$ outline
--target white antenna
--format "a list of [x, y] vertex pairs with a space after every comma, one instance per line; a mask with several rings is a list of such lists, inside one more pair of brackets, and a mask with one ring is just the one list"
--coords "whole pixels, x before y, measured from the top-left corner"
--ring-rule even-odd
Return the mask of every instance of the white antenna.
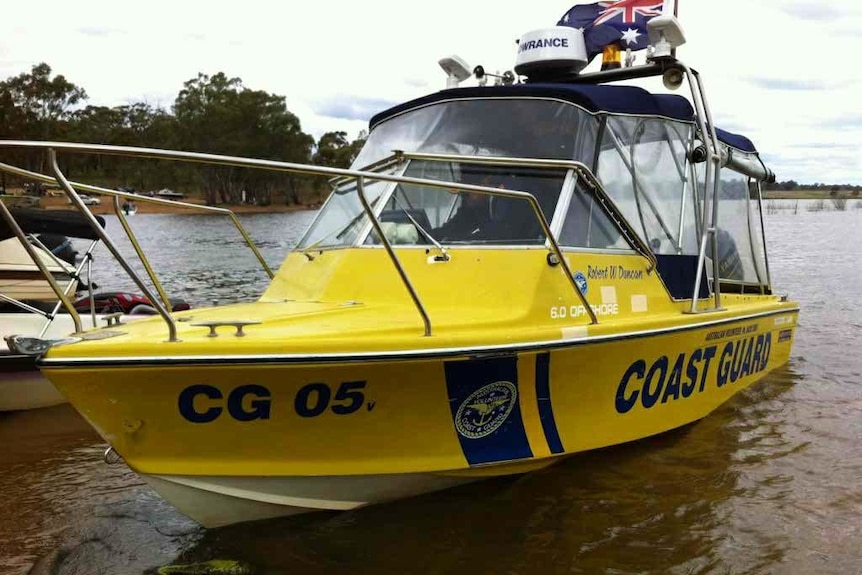
[[452, 55], [441, 59], [438, 63], [447, 75], [447, 89], [452, 88], [456, 88], [460, 83], [468, 78], [472, 75], [468, 65], [463, 59], [456, 55]]

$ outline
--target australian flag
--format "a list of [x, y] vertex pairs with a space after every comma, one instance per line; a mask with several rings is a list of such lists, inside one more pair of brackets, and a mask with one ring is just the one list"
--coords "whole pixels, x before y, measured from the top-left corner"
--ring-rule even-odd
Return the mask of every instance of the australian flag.
[[620, 42], [624, 49], [640, 50], [648, 47], [647, 21], [662, 13], [663, 0], [617, 0], [598, 2], [593, 4], [575, 5], [562, 16], [557, 25], [572, 27], [583, 31], [586, 47], [590, 58], [602, 52], [604, 47], [615, 42]]

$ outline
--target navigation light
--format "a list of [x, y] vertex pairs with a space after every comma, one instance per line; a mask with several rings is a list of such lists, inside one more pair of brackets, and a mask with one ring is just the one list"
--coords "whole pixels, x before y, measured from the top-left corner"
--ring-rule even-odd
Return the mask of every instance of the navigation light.
[[603, 47], [601, 71], [617, 69], [622, 67], [621, 61], [622, 53], [619, 43], [613, 43]]

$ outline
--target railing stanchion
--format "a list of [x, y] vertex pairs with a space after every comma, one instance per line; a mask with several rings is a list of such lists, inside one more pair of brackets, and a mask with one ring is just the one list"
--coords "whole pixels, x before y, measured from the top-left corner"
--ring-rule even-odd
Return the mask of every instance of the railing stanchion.
[[120, 205], [118, 196], [113, 196], [113, 202], [114, 210], [132, 246], [159, 294], [165, 307], [168, 311], [172, 311], [172, 307], [169, 299], [144, 253], [126, 217], [122, 212]]
[[424, 336], [428, 337], [432, 335], [432, 329], [430, 320], [425, 309], [401, 264], [390, 243], [383, 232], [382, 228], [366, 198], [365, 191], [365, 177], [360, 175], [357, 179], [357, 193], [364, 210], [381, 242], [388, 254], [400, 277], [422, 318], [424, 325]]
[[[56, 179], [76, 208], [89, 222], [91, 227], [127, 274], [131, 277], [137, 286], [151, 302], [153, 306], [168, 325], [169, 333], [169, 342], [178, 342], [176, 323], [159, 300], [152, 294], [150, 290], [119, 252], [119, 250], [72, 187], [61, 171], [57, 162], [57, 153], [52, 147], [48, 151], [50, 165]], [[76, 326], [80, 326], [80, 319], [77, 318]]]

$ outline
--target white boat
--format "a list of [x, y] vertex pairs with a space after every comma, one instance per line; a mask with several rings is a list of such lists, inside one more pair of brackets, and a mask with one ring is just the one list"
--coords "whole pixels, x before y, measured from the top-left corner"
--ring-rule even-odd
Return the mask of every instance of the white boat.
[[[96, 237], [84, 218], [76, 212], [13, 208], [8, 212], [15, 220], [17, 230], [4, 218], [0, 218], [0, 323], [0, 338], [22, 333], [29, 336], [56, 339], [77, 331], [72, 314], [60, 313], [60, 302], [54, 286], [70, 298], [76, 294], [84, 264], [74, 267], [76, 253], [72, 248], [67, 236], [91, 239], [88, 255], [97, 243]], [[36, 368], [33, 358], [16, 353], [4, 347], [0, 351], [0, 412], [45, 407], [65, 402], [64, 398], [56, 389]], [[26, 248], [17, 232], [26, 234]], [[100, 318], [91, 318], [91, 328], [94, 320], [98, 324]], [[46, 276], [46, 272], [51, 275], [54, 285]], [[104, 219], [98, 218], [98, 222], [104, 227]]]
[[[64, 403], [66, 400], [49, 381], [37, 370], [32, 357], [12, 352], [4, 347], [0, 352], [0, 412], [40, 408]], [[38, 336], [47, 325], [43, 338], [57, 339], [76, 331], [71, 315], [59, 313], [52, 321], [32, 313], [0, 313], [0, 335], [5, 338], [14, 334], [23, 333]]]
[[[80, 213], [68, 211], [50, 211], [12, 208], [9, 213], [29, 242], [26, 248], [14, 230], [4, 218], [0, 218], [0, 336], [4, 339], [13, 335], [58, 340], [74, 333], [104, 326], [107, 320], [116, 321], [124, 314], [135, 318], [151, 315], [150, 300], [137, 295], [115, 292], [100, 292], [84, 298], [76, 290], [81, 286], [89, 286], [89, 267], [86, 274], [87, 281], [79, 281], [99, 238]], [[33, 357], [13, 352], [4, 345], [0, 351], [0, 412], [46, 407], [67, 401], [38, 370]], [[68, 262], [76, 260], [68, 236], [91, 241], [78, 267]], [[54, 286], [74, 303], [74, 308], [81, 313], [80, 325], [76, 326], [75, 317], [63, 308]], [[184, 300], [171, 300], [172, 310], [189, 309]], [[93, 217], [104, 228], [105, 222], [102, 217]], [[46, 278], [45, 272], [50, 273], [55, 286]], [[36, 264], [33, 255], [38, 258], [41, 266]], [[65, 262], [58, 254], [70, 260]]]
[[[0, 241], [0, 293], [9, 298], [20, 300], [55, 301], [56, 297], [52, 288], [21, 243], [17, 238], [12, 237]], [[74, 267], [52, 256], [45, 250], [37, 246], [35, 248], [41, 260], [63, 289], [71, 286], [70, 292], [74, 292], [76, 285], [72, 275], [74, 271]]]

